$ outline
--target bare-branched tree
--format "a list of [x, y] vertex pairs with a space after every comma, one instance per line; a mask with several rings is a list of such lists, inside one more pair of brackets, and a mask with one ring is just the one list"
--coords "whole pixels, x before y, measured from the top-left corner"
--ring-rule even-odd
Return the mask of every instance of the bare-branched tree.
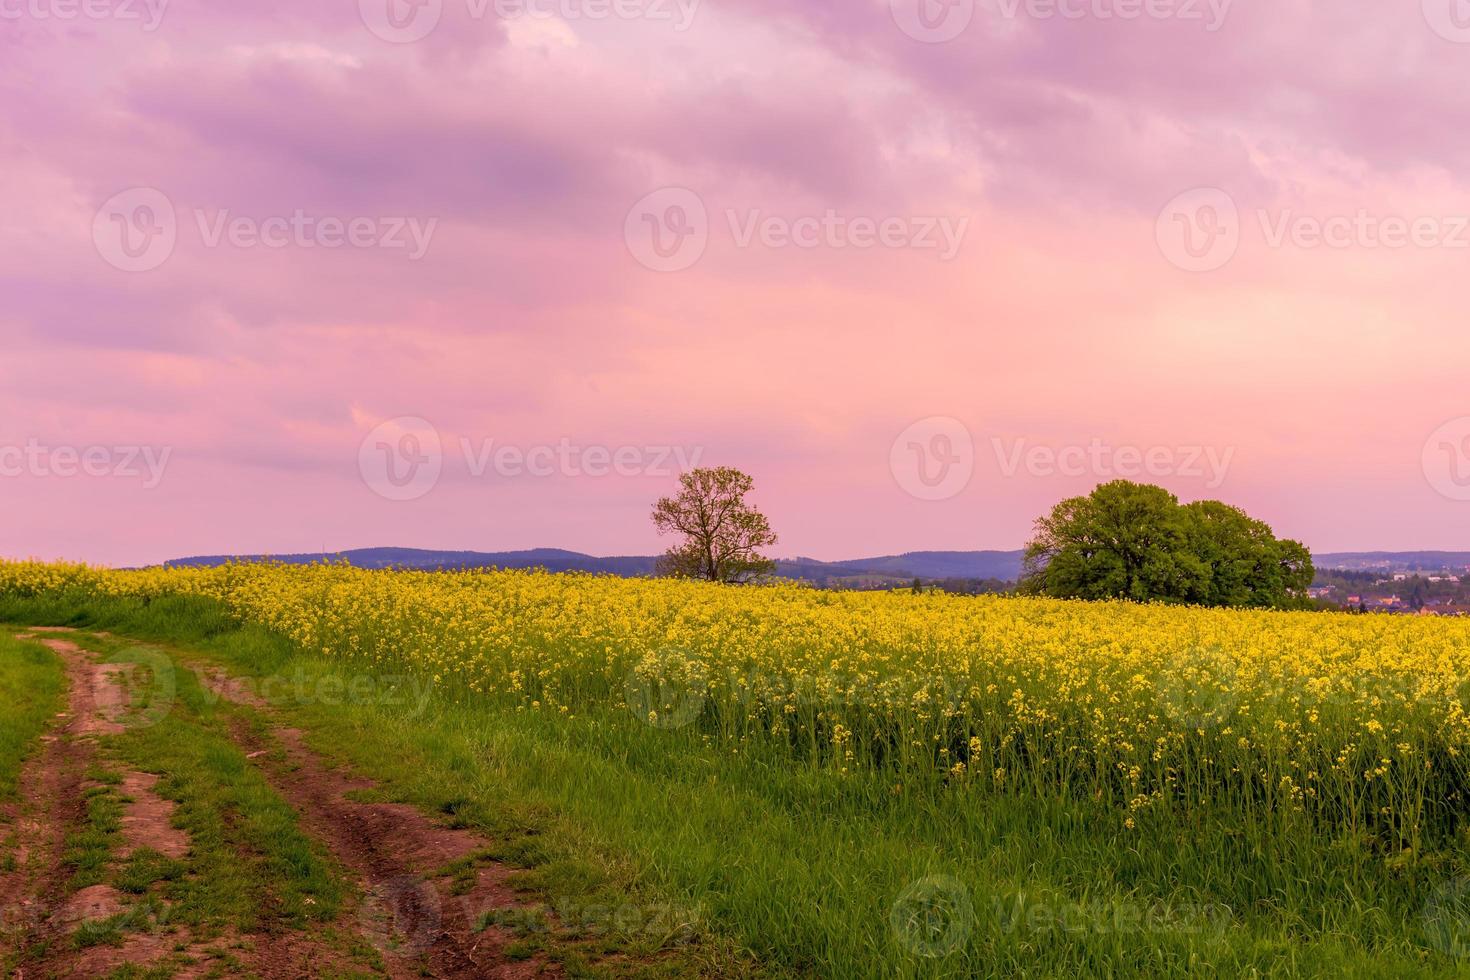
[[729, 583], [745, 582], [774, 570], [775, 562], [761, 554], [759, 550], [778, 543], [766, 517], [744, 500], [754, 484], [752, 478], [736, 468], [698, 468], [680, 476], [680, 491], [676, 496], [659, 499], [651, 517], [660, 534], [675, 533], [684, 537], [659, 560], [659, 572], [665, 575]]

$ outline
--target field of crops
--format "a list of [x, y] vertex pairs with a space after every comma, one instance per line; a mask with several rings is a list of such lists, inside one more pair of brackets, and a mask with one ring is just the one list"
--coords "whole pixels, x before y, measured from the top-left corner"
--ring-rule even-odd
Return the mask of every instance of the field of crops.
[[1470, 734], [1470, 621], [1422, 618], [1240, 612], [1022, 599], [820, 591], [794, 586], [723, 588], [694, 583], [512, 572], [421, 573], [364, 571], [342, 566], [232, 566], [209, 570], [104, 571], [79, 565], [0, 564], [0, 592], [16, 595], [81, 593], [148, 598], [177, 593], [213, 596], [239, 618], [285, 634], [304, 650], [368, 667], [418, 670], [461, 696], [554, 716], [628, 710], [657, 730], [839, 779], [880, 771], [896, 785], [932, 785], [949, 792], [1103, 801], [1126, 831], [1141, 831], [1158, 813], [1229, 812], [1243, 825], [1291, 826], [1365, 836], [1381, 853], [1414, 852], [1452, 840], [1465, 813]]

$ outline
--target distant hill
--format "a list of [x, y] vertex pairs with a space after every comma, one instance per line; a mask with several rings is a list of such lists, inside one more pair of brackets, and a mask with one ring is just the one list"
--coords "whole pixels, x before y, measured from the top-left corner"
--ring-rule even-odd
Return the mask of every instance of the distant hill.
[[[360, 568], [405, 568], [431, 570], [493, 567], [518, 569], [539, 567], [552, 571], [581, 571], [628, 576], [652, 575], [655, 568], [656, 556], [599, 557], [558, 549], [539, 549], [505, 552], [445, 551], [401, 548], [364, 548], [335, 553], [313, 553], [270, 555], [225, 555], [186, 557], [164, 563], [169, 566], [214, 566], [233, 560], [271, 560], [294, 564], [345, 560]], [[855, 578], [990, 579], [1013, 580], [1019, 575], [1021, 552], [980, 551], [972, 552], [916, 552], [900, 555], [826, 562], [808, 558], [780, 559], [777, 575], [822, 583]]]
[[1398, 571], [1438, 571], [1448, 569], [1464, 569], [1470, 566], [1470, 552], [1432, 551], [1412, 551], [1408, 552], [1357, 552], [1325, 553], [1313, 556], [1315, 567], [1322, 568], [1360, 571], [1371, 570]]
[[[435, 570], [496, 567], [510, 569], [541, 568], [554, 572], [577, 571], [632, 577], [654, 574], [657, 556], [599, 557], [566, 550], [549, 548], [502, 552], [446, 551], [387, 547], [358, 549], [335, 553], [313, 553], [278, 555], [223, 555], [182, 558], [165, 563], [170, 566], [213, 566], [232, 560], [272, 560], [295, 564], [346, 560], [357, 567]], [[828, 562], [804, 557], [778, 560], [777, 575], [811, 581], [821, 585], [901, 583], [917, 578], [928, 580], [962, 579], [1015, 581], [1019, 577], [1022, 551], [926, 551]], [[1456, 569], [1470, 568], [1470, 552], [1421, 551], [1417, 552], [1351, 552], [1315, 554], [1314, 561], [1318, 569], [1401, 571]]]
[[550, 571], [587, 571], [627, 576], [648, 575], [654, 572], [655, 557], [597, 557], [559, 549], [540, 549], [506, 552], [445, 551], [385, 547], [357, 549], [334, 553], [227, 555], [189, 557], [165, 562], [167, 566], [216, 566], [230, 561], [267, 560], [296, 564], [345, 560], [357, 567], [374, 569], [395, 568], [434, 570], [495, 567], [512, 569], [544, 568]]

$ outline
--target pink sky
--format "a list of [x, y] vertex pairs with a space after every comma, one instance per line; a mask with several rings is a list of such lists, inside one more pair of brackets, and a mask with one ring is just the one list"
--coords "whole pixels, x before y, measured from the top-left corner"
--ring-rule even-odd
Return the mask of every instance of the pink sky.
[[1470, 548], [1470, 354], [1463, 291], [1470, 254], [1470, 28], [1453, 1], [1272, 0], [661, 0], [0, 0], [0, 332], [0, 490], [7, 508], [2, 554], [132, 564], [189, 554], [395, 545], [493, 550], [552, 545], [607, 555], [658, 551], [647, 513], [684, 458], [749, 470], [786, 554], [835, 558], [922, 549], [1017, 548], [1050, 504], [1120, 474], [1239, 504], [1317, 550]]

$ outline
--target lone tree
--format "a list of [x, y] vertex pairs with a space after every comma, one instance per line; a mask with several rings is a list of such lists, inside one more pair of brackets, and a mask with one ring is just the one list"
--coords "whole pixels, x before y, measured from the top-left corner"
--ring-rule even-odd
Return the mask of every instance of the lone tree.
[[1065, 598], [1100, 599], [1116, 598], [1209, 606], [1276, 608], [1303, 607], [1315, 571], [1309, 551], [1297, 541], [1277, 539], [1269, 526], [1235, 507], [1213, 500], [1184, 505], [1163, 488], [1120, 480], [1099, 486], [1088, 496], [1064, 500], [1036, 522], [1035, 533], [1025, 552], [1020, 591]]
[[776, 563], [760, 554], [760, 549], [776, 544], [778, 539], [771, 530], [767, 518], [743, 499], [754, 485], [751, 476], [730, 467], [698, 468], [680, 475], [680, 493], [657, 501], [651, 517], [660, 534], [677, 533], [685, 539], [669, 549], [659, 562], [659, 574], [719, 582], [744, 582], [773, 570]]

